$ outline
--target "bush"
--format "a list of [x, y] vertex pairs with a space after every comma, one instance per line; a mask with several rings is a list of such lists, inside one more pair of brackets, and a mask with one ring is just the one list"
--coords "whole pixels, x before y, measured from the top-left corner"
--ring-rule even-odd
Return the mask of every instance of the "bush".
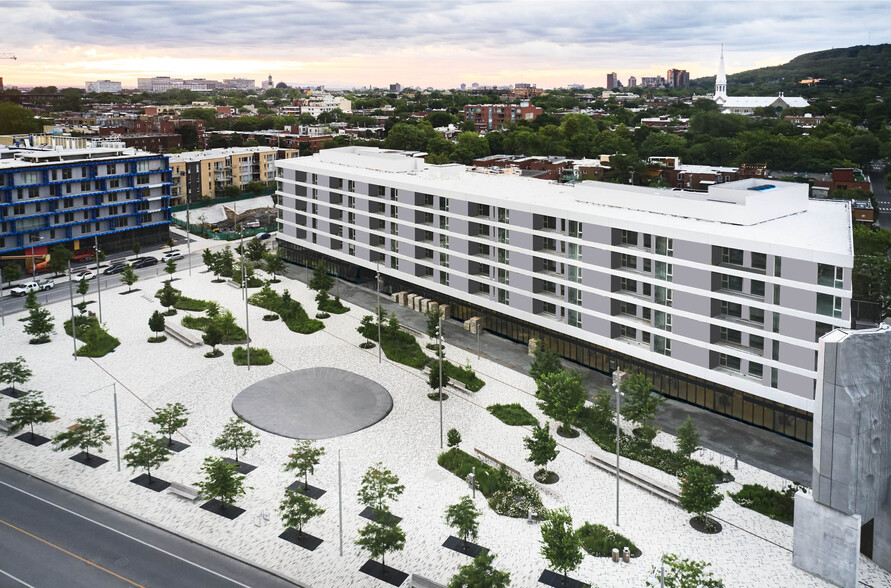
[[[198, 330], [205, 332], [213, 319], [206, 317], [200, 317], [184, 316], [181, 322], [185, 327]], [[246, 340], [247, 336], [246, 332], [239, 325], [234, 325], [228, 337], [221, 342], [224, 344], [230, 344]]]
[[444, 373], [453, 379], [460, 381], [469, 390], [473, 392], [479, 391], [486, 383], [476, 376], [475, 372], [471, 369], [457, 366], [445, 360], [443, 366]]
[[[267, 349], [250, 347], [250, 365], [269, 365], [273, 363], [273, 358]], [[232, 355], [235, 365], [247, 365], [247, 352], [245, 347], [239, 347], [234, 348]]]
[[320, 304], [318, 306], [319, 311], [334, 314], [341, 314], [349, 312], [350, 308], [343, 305], [339, 297], [331, 298], [326, 299]]
[[617, 547], [620, 551], [627, 546], [634, 557], [640, 556], [641, 552], [629, 539], [601, 524], [594, 524], [586, 523], [576, 531], [581, 543], [583, 549], [589, 554], [596, 557], [610, 557], [612, 554], [612, 549]]
[[279, 315], [272, 313], [274, 314], [267, 314], [262, 317], [262, 320], [269, 322], [275, 321], [279, 319]]
[[159, 335], [161, 336], [153, 336], [148, 338], [148, 342], [151, 343], [161, 343], [166, 341], [167, 339], [168, 338], [164, 335]]
[[206, 358], [216, 358], [220, 357], [224, 355], [223, 351], [218, 349], [214, 349], [204, 354], [205, 359]]
[[[173, 305], [174, 309], [197, 312], [202, 312], [211, 306], [211, 302], [203, 300], [186, 297], [182, 295], [180, 290], [174, 288], [174, 290], [178, 296], [177, 302]], [[154, 295], [156, 298], [160, 298], [163, 289], [159, 289]]]
[[506, 480], [502, 488], [495, 492], [488, 501], [489, 506], [498, 514], [514, 518], [526, 518], [531, 511], [540, 513], [543, 509], [543, 505], [538, 490], [528, 482], [506, 475]]
[[315, 318], [320, 320], [330, 318], [330, 314], [329, 314], [325, 312], [320, 312], [315, 315]]
[[286, 325], [291, 331], [303, 334], [311, 334], [324, 328], [324, 323], [316, 319], [310, 319], [300, 303], [290, 298], [286, 291], [284, 295], [280, 295], [275, 292], [268, 285], [263, 287], [261, 291], [249, 297], [249, 303], [253, 305], [279, 314]]
[[782, 492], [771, 489], [758, 484], [745, 484], [738, 493], [728, 493], [734, 501], [741, 506], [758, 512], [772, 519], [791, 524], [794, 519], [794, 496], [799, 486], [795, 484], [789, 486]]
[[482, 462], [478, 459], [455, 447], [440, 454], [437, 460], [440, 466], [448, 470], [465, 481], [468, 475], [476, 468], [476, 481], [477, 489], [486, 497], [492, 496], [496, 491], [504, 485], [503, 476], [500, 471]]
[[506, 424], [513, 426], [533, 426], [538, 424], [537, 419], [517, 402], [512, 404], [497, 404], [489, 406], [487, 409], [491, 414]]
[[[421, 347], [414, 336], [407, 332], [398, 329], [398, 324], [395, 331], [384, 321], [382, 325], [382, 334], [383, 340], [382, 349], [387, 358], [393, 361], [419, 369], [423, 369], [430, 360]], [[371, 341], [378, 341], [378, 328], [376, 323], [369, 322], [364, 329], [361, 325], [358, 330], [362, 336]]]
[[[85, 344], [76, 351], [78, 356], [87, 357], [103, 357], [120, 345], [120, 341], [103, 329], [95, 317], [83, 316], [77, 316], [75, 320], [76, 338]], [[71, 320], [64, 321], [64, 330], [69, 336], [72, 334], [71, 325]]]

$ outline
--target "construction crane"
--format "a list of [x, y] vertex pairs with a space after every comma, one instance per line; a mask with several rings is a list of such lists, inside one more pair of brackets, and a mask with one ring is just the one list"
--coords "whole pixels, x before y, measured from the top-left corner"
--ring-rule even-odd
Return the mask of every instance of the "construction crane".
[[17, 60], [17, 57], [12, 53], [0, 53], [0, 59], [8, 59]]

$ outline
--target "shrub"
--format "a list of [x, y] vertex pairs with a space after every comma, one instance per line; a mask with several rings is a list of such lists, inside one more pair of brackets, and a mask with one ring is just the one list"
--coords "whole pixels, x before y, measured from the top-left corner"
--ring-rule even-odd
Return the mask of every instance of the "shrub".
[[280, 315], [282, 319], [291, 331], [303, 334], [311, 334], [324, 328], [324, 323], [319, 320], [310, 318], [299, 302], [292, 299], [286, 290], [282, 296], [278, 294], [267, 285], [257, 293], [249, 297], [249, 303]]
[[335, 314], [341, 314], [349, 312], [350, 308], [343, 305], [339, 297], [336, 297], [332, 299], [329, 298], [320, 303], [318, 307], [319, 311]]
[[262, 320], [269, 322], [278, 320], [279, 319], [279, 315], [272, 313], [274, 314], [267, 314], [262, 317]]
[[424, 353], [414, 336], [404, 331], [397, 331], [394, 335], [390, 336], [384, 335], [382, 345], [383, 351], [387, 356], [391, 360], [414, 368], [421, 369], [427, 364], [430, 358]]
[[478, 459], [455, 447], [440, 454], [437, 461], [441, 466], [465, 481], [468, 475], [476, 468], [476, 487], [486, 498], [492, 495], [503, 485], [502, 472], [482, 462]]
[[612, 554], [612, 549], [617, 548], [621, 551], [624, 547], [628, 547], [634, 557], [640, 556], [641, 552], [629, 539], [601, 524], [596, 524], [586, 523], [576, 531], [582, 544], [582, 548], [589, 554], [596, 557], [610, 557]]
[[[273, 363], [273, 358], [267, 349], [250, 347], [250, 365], [269, 365]], [[232, 354], [234, 363], [237, 365], [247, 365], [247, 352], [245, 347], [238, 346], [234, 349]]]
[[512, 404], [497, 404], [489, 406], [487, 409], [491, 414], [506, 424], [513, 426], [533, 426], [538, 424], [537, 419], [517, 402]]
[[538, 490], [528, 482], [505, 474], [506, 478], [502, 488], [495, 492], [488, 501], [489, 506], [498, 514], [514, 518], [527, 518], [529, 511], [540, 512], [544, 509]]
[[734, 501], [741, 506], [758, 512], [772, 519], [791, 524], [794, 519], [794, 496], [799, 486], [795, 484], [790, 485], [782, 492], [771, 489], [758, 484], [745, 484], [738, 493], [728, 493]]
[[447, 361], [444, 361], [443, 368], [444, 373], [451, 378], [460, 381], [469, 390], [473, 392], [479, 391], [486, 383], [476, 376], [475, 372], [469, 368], [457, 366]]
[[460, 444], [462, 439], [459, 431], [455, 428], [451, 428], [447, 433], [447, 443], [450, 448], [456, 447]]
[[[185, 327], [206, 332], [208, 327], [213, 320], [207, 317], [202, 317], [184, 316], [181, 322]], [[246, 340], [247, 336], [246, 332], [239, 325], [232, 325], [228, 336], [223, 339], [222, 343], [233, 343]]]
[[[77, 350], [77, 355], [84, 357], [103, 357], [120, 345], [120, 341], [103, 329], [95, 317], [83, 316], [77, 316], [75, 320], [76, 338], [85, 344]], [[69, 336], [72, 334], [71, 325], [71, 320], [64, 321], [64, 330]]]
[[[208, 309], [212, 303], [208, 301], [182, 296], [181, 291], [175, 288], [173, 290], [178, 296], [173, 308], [180, 310], [196, 312], [202, 312]], [[163, 288], [156, 292], [154, 296], [160, 299], [162, 294]]]
[[315, 315], [315, 318], [320, 320], [330, 318], [330, 314], [329, 314], [325, 312], [320, 312]]

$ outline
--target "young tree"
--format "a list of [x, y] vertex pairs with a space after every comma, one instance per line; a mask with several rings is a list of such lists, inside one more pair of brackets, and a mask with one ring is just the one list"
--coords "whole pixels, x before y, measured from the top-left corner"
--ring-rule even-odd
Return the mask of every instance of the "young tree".
[[472, 541], [477, 538], [479, 526], [478, 519], [481, 513], [470, 496], [465, 496], [457, 503], [447, 507], [445, 516], [447, 525], [454, 529], [456, 533], [462, 540], [462, 550], [465, 549], [468, 539]]
[[688, 458], [699, 448], [700, 440], [700, 436], [695, 426], [691, 417], [688, 415], [683, 424], [678, 428], [676, 442], [678, 453]]
[[173, 287], [170, 281], [165, 281], [163, 286], [158, 294], [159, 301], [166, 310], [165, 312], [165, 316], [172, 316], [177, 313], [175, 306], [181, 295], [179, 291]]
[[24, 304], [24, 308], [30, 311], [41, 306], [37, 299], [37, 294], [35, 290], [27, 292]]
[[275, 253], [268, 252], [264, 254], [263, 260], [265, 264], [266, 271], [273, 275], [272, 282], [277, 282], [276, 276], [285, 274], [285, 262]]
[[626, 399], [622, 407], [622, 416], [640, 425], [640, 435], [647, 443], [651, 443], [657, 433], [653, 423], [660, 407], [665, 403], [665, 399], [659, 394], [652, 392], [653, 385], [651, 379], [640, 373], [630, 373], [623, 379], [622, 389], [626, 394]]
[[369, 552], [372, 559], [380, 558], [383, 570], [383, 575], [386, 575], [385, 555], [389, 552], [403, 550], [405, 542], [405, 534], [398, 523], [384, 524], [369, 521], [359, 532], [360, 538], [354, 543]]
[[136, 257], [140, 254], [141, 250], [141, 246], [139, 242], [138, 241], [133, 243], [132, 250]]
[[220, 503], [222, 510], [234, 503], [236, 499], [244, 495], [247, 489], [244, 483], [245, 476], [238, 473], [236, 465], [225, 461], [223, 458], [206, 457], [202, 468], [205, 478], [195, 484], [201, 491], [202, 496], [209, 499], [217, 499]]
[[321, 457], [325, 452], [324, 447], [315, 446], [311, 440], [297, 440], [288, 461], [284, 465], [285, 471], [294, 471], [298, 477], [300, 476], [304, 477], [304, 492], [308, 492], [308, 474], [314, 473], [314, 469], [320, 462]]
[[[698, 561], [682, 558], [674, 554], [665, 554], [662, 559], [665, 571], [663, 584], [660, 579], [648, 580], [646, 586], [650, 588], [658, 588], [662, 586], [666, 588], [724, 588], [723, 582], [705, 569], [711, 565], [704, 561]], [[661, 569], [654, 565], [649, 576], [653, 578], [659, 578]]]
[[216, 276], [219, 275], [217, 271], [214, 270], [217, 260], [217, 254], [206, 248], [202, 253], [202, 261], [207, 268]]
[[244, 254], [247, 259], [255, 264], [263, 260], [264, 256], [267, 251], [263, 241], [255, 238], [248, 241], [246, 245]]
[[212, 351], [205, 356], [212, 357], [216, 357], [218, 353], [216, 346], [222, 343], [223, 339], [223, 335], [222, 332], [215, 322], [209, 323], [205, 332], [202, 336], [202, 339], [204, 343], [212, 347]]
[[215, 275], [219, 275], [230, 278], [233, 277], [235, 264], [235, 258], [231, 247], [227, 245], [224, 249], [216, 254], [217, 256], [218, 272], [214, 270]]
[[212, 443], [212, 447], [225, 451], [235, 450], [235, 462], [239, 463], [239, 451], [245, 454], [252, 448], [258, 444], [260, 440], [257, 432], [248, 430], [245, 425], [243, 420], [237, 417], [233, 417], [224, 427], [221, 435]]
[[458, 573], [449, 580], [448, 588], [507, 588], [510, 584], [510, 574], [496, 569], [492, 565], [495, 555], [490, 552], [480, 554], [469, 564], [460, 567]]
[[303, 494], [286, 489], [284, 498], [279, 506], [283, 525], [287, 528], [293, 528], [297, 530], [299, 539], [302, 539], [302, 529], [305, 524], [314, 518], [323, 515], [325, 510], [317, 505], [317, 502]]
[[149, 339], [150, 342], [163, 341], [161, 333], [163, 333], [165, 329], [165, 320], [164, 315], [157, 310], [155, 310], [149, 319], [148, 324], [149, 328], [153, 332], [157, 334]]
[[23, 384], [30, 380], [33, 374], [31, 370], [27, 367], [25, 357], [19, 356], [13, 361], [0, 363], [0, 381], [12, 385], [13, 390], [16, 390], [16, 384]]
[[314, 268], [312, 277], [308, 284], [308, 288], [318, 292], [327, 292], [334, 286], [334, 280], [327, 272], [327, 268], [324, 261], [320, 261]]
[[85, 296], [89, 291], [89, 283], [85, 278], [81, 278], [77, 286], [76, 292], [82, 296], [82, 302], [85, 302]]
[[68, 263], [73, 255], [71, 251], [62, 245], [57, 245], [50, 251], [50, 260], [47, 267], [57, 275], [67, 269]]
[[534, 357], [529, 370], [529, 375], [535, 380], [539, 380], [543, 374], [561, 371], [563, 367], [557, 354], [544, 348], [539, 346], [534, 353]]
[[133, 284], [137, 282], [139, 278], [131, 267], [127, 266], [124, 270], [121, 275], [120, 281], [128, 286], [128, 292], [130, 292]]
[[710, 528], [714, 525], [708, 516], [710, 512], [719, 506], [723, 499], [723, 494], [718, 492], [713, 475], [707, 470], [697, 465], [691, 465], [687, 469], [680, 485], [680, 504], [688, 513], [692, 513], [706, 528]]
[[159, 467], [170, 459], [171, 452], [163, 438], [158, 437], [147, 431], [141, 434], [133, 433], [131, 443], [122, 457], [130, 469], [145, 469], [150, 485], [152, 481], [151, 470]]
[[14, 263], [5, 266], [2, 271], [2, 276], [3, 280], [10, 284], [14, 281], [19, 280], [22, 276], [22, 272], [20, 266]]
[[[430, 365], [430, 373], [428, 379], [428, 386], [433, 389], [434, 393], [438, 392], [440, 384], [440, 363], [437, 358]], [[448, 386], [450, 379], [448, 373], [443, 365], [441, 382], [444, 389]]]
[[169, 283], [172, 281], [174, 273], [177, 271], [177, 265], [173, 259], [168, 259], [165, 265], [164, 271], [171, 277], [164, 283]]
[[236, 335], [238, 328], [235, 318], [231, 311], [230, 312], [228, 309], [221, 311], [219, 315], [213, 318], [212, 324], [215, 324], [218, 328], [222, 335], [222, 341], [233, 341]]
[[450, 448], [457, 447], [461, 443], [462, 439], [459, 431], [455, 428], [451, 428], [447, 433], [447, 443]]
[[404, 491], [404, 485], [399, 484], [399, 478], [379, 462], [374, 466], [369, 467], [362, 479], [358, 496], [360, 503], [371, 508], [380, 517], [385, 513], [389, 513], [389, 502], [397, 499]]
[[533, 427], [532, 436], [524, 438], [524, 444], [529, 452], [529, 456], [527, 460], [540, 468], [535, 477], [546, 480], [550, 477], [550, 473], [546, 468], [547, 464], [552, 461], [558, 456], [559, 452], [556, 448], [556, 441], [549, 432], [549, 421]]
[[572, 526], [572, 517], [566, 507], [560, 509], [550, 510], [541, 526], [541, 554], [549, 563], [553, 569], [563, 574], [563, 583], [566, 583], [568, 573], [578, 568], [584, 558], [579, 537], [575, 532]]
[[31, 391], [29, 394], [10, 403], [10, 413], [8, 420], [14, 429], [18, 429], [26, 426], [30, 426], [30, 438], [34, 440], [34, 425], [39, 424], [48, 423], [54, 420], [55, 416], [51, 407], [43, 400], [42, 392], [38, 391]]
[[150, 423], [158, 426], [158, 432], [162, 435], [167, 436], [167, 445], [172, 446], [172, 435], [177, 431], [187, 425], [189, 412], [182, 403], [169, 403], [165, 406], [157, 409], [154, 416], [149, 419]]
[[357, 330], [365, 339], [365, 346], [369, 347], [369, 339], [377, 339], [377, 334], [376, 325], [374, 321], [374, 317], [371, 315], [366, 315], [360, 320], [360, 325]]
[[612, 395], [610, 389], [602, 388], [596, 393], [592, 403], [593, 405], [591, 409], [595, 422], [602, 427], [612, 425], [614, 422], [615, 411], [611, 403]]
[[38, 304], [37, 308], [32, 308], [25, 323], [24, 332], [32, 337], [29, 342], [31, 344], [42, 344], [50, 341], [50, 334], [53, 330], [54, 326], [54, 321], [50, 312]]
[[583, 407], [587, 396], [587, 392], [582, 384], [582, 377], [580, 373], [574, 370], [561, 369], [560, 371], [542, 374], [537, 380], [538, 388], [539, 407], [543, 409], [550, 408], [553, 415], [561, 424], [558, 431], [567, 436], [573, 435], [572, 425]]
[[52, 439], [55, 451], [60, 451], [78, 448], [86, 454], [86, 460], [89, 461], [92, 457], [89, 452], [90, 449], [95, 449], [101, 452], [101, 448], [110, 442], [107, 433], [107, 423], [102, 415], [90, 418], [78, 418], [73, 428], [59, 433]]
[[429, 311], [425, 314], [427, 315], [426, 332], [427, 336], [434, 340], [438, 340], [438, 329], [440, 321], [443, 317], [442, 309], [438, 308], [434, 311]]

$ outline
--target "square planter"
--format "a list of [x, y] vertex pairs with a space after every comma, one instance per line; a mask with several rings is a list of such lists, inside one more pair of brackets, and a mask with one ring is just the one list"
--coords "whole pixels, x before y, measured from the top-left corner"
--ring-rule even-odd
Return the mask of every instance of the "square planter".
[[165, 490], [170, 486], [170, 483], [161, 479], [156, 477], [152, 477], [150, 482], [147, 474], [142, 474], [129, 481], [130, 482], [153, 491], [158, 492]]
[[564, 584], [564, 575], [545, 569], [539, 578], [539, 583], [556, 588], [590, 588], [590, 585], [575, 579], [567, 577]]
[[466, 542], [466, 545], [460, 538], [453, 536], [449, 536], [442, 546], [446, 548], [468, 556], [472, 558], [476, 558], [483, 551], [482, 547], [471, 542]]
[[28, 393], [28, 391], [24, 390], [15, 389], [11, 387], [8, 387], [0, 391], [0, 393], [14, 399], [20, 398]]
[[245, 510], [233, 505], [230, 505], [223, 508], [221, 503], [217, 499], [213, 499], [200, 506], [201, 509], [208, 511], [228, 519], [233, 520], [245, 512]]
[[50, 441], [48, 438], [35, 434], [32, 436], [30, 432], [24, 433], [15, 437], [18, 440], [26, 443], [35, 447], [38, 447]]
[[223, 460], [227, 463], [233, 464], [237, 466], [237, 471], [239, 474], [246, 475], [255, 470], [257, 466], [252, 465], [242, 462], [237, 462], [233, 459], [229, 458], [226, 458]]
[[190, 445], [179, 441], [173, 440], [171, 444], [167, 445], [168, 449], [174, 453], [178, 453], [190, 447]]
[[378, 522], [382, 524], [392, 524], [400, 522], [403, 518], [390, 514], [385, 520], [379, 521], [379, 515], [370, 507], [366, 507], [359, 515], [359, 516], [375, 522]]
[[369, 559], [360, 569], [361, 572], [394, 586], [401, 586], [407, 578], [408, 574], [389, 566], [385, 568], [378, 562]]
[[317, 500], [326, 493], [326, 490], [310, 485], [304, 487], [303, 481], [296, 481], [288, 486], [287, 489], [304, 495], [315, 500]]
[[108, 462], [108, 460], [94, 455], [88, 456], [86, 452], [83, 452], [71, 457], [71, 460], [95, 469]]
[[289, 528], [279, 535], [280, 538], [309, 551], [313, 551], [324, 541], [321, 539], [304, 532], [300, 535], [297, 530], [292, 528]]

